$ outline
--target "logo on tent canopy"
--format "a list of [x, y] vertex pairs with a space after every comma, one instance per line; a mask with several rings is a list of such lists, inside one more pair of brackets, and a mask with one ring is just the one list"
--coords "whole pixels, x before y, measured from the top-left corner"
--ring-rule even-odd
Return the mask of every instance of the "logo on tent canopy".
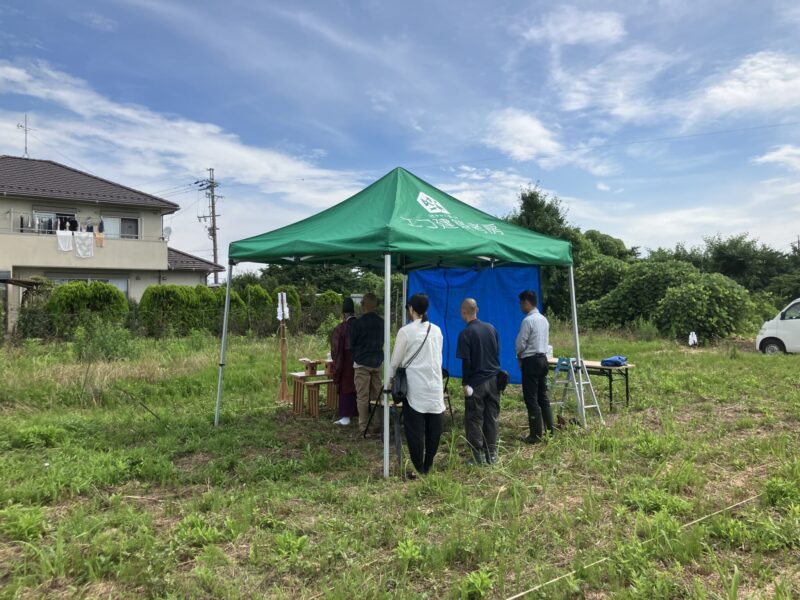
[[450, 214], [448, 210], [437, 200], [428, 195], [423, 192], [420, 192], [417, 198], [417, 202], [430, 214]]

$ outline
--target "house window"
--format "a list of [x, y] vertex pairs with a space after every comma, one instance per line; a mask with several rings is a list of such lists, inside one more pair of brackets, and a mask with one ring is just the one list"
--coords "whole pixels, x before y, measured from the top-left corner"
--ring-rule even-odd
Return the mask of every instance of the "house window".
[[102, 220], [104, 224], [104, 230], [106, 238], [119, 239], [139, 239], [139, 219], [131, 217], [109, 217], [103, 216]]
[[74, 213], [48, 211], [44, 210], [34, 210], [32, 214], [32, 218], [30, 222], [30, 226], [23, 230], [38, 233], [53, 233], [58, 229], [60, 225], [67, 229], [68, 225], [68, 220], [76, 218]]

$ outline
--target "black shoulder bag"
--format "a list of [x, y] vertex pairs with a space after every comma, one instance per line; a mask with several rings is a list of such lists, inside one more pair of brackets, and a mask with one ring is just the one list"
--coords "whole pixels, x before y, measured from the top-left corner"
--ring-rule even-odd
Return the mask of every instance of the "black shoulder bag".
[[395, 402], [400, 403], [406, 400], [408, 392], [408, 383], [406, 370], [416, 358], [422, 349], [426, 342], [432, 325], [429, 323], [427, 331], [422, 343], [415, 353], [403, 367], [397, 367], [391, 389], [391, 393]]

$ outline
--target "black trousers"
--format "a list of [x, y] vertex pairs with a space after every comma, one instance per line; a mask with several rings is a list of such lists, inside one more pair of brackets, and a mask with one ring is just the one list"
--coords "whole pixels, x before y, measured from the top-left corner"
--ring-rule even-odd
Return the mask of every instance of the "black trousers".
[[487, 380], [473, 386], [473, 395], [465, 398], [465, 432], [466, 438], [473, 451], [480, 453], [484, 451], [492, 454], [496, 453], [500, 404], [500, 394], [497, 388], [497, 380], [495, 375]]
[[522, 363], [522, 386], [523, 396], [528, 413], [531, 437], [541, 438], [544, 427], [552, 433], [554, 429], [551, 409], [548, 397], [547, 380], [549, 369], [546, 355], [542, 354], [523, 358]]
[[430, 470], [439, 445], [443, 429], [443, 413], [421, 413], [413, 409], [408, 401], [405, 401], [403, 411], [404, 427], [410, 458], [415, 468], [419, 473], [424, 474]]

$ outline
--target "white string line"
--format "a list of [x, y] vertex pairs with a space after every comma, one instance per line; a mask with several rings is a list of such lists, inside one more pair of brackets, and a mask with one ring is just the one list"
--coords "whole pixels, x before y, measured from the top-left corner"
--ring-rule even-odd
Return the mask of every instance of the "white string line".
[[[744, 500], [694, 520], [681, 526], [680, 529], [682, 530], [705, 520], [711, 517], [750, 502], [762, 496], [764, 493], [760, 493]], [[508, 600], [515, 600], [523, 597], [531, 593], [570, 576], [577, 574], [577, 569], [567, 573], [512, 596], [505, 599]], [[610, 560], [610, 557], [604, 557], [590, 564], [582, 566], [580, 570], [585, 570], [602, 563]], [[655, 540], [655, 538], [651, 538], [641, 545], [645, 545]]]

